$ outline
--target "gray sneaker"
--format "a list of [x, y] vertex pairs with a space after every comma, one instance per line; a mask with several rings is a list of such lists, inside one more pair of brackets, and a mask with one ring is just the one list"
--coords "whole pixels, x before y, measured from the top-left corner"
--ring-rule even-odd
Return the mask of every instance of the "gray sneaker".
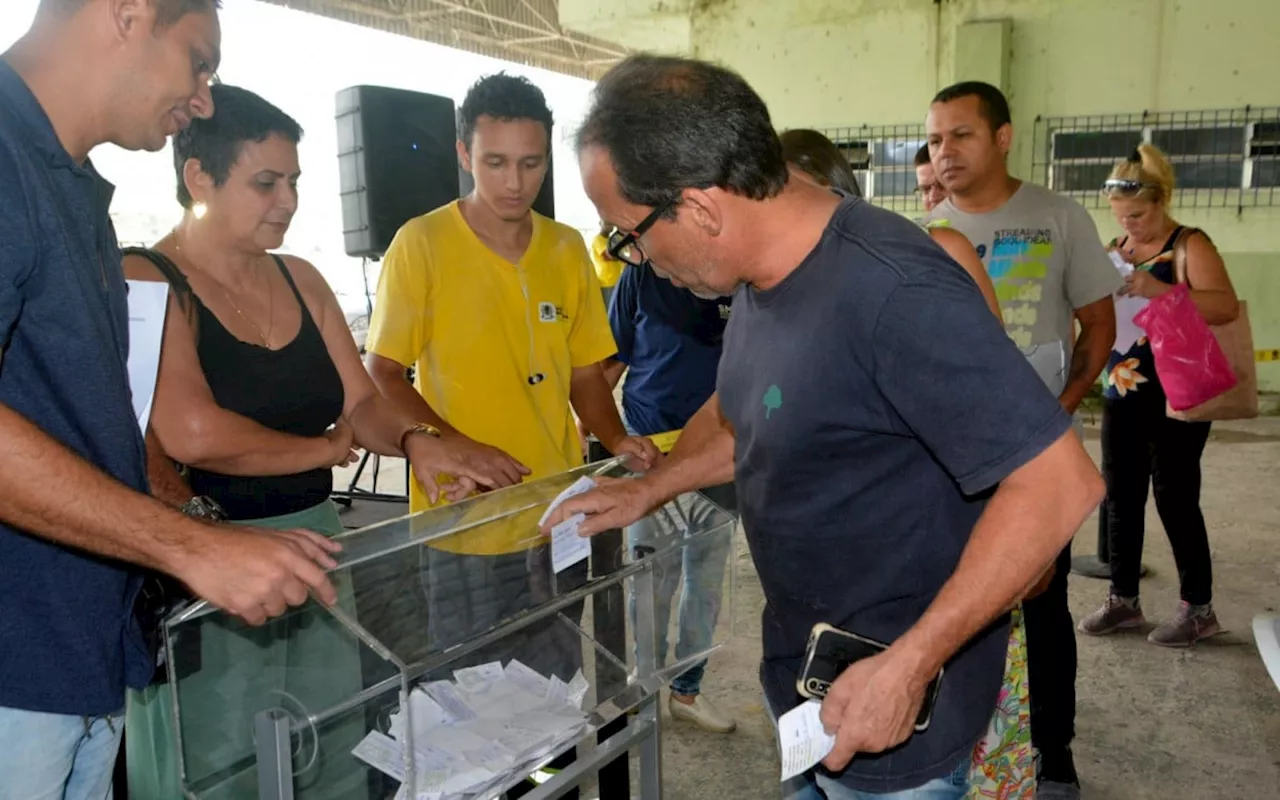
[[1211, 605], [1194, 606], [1184, 601], [1179, 606], [1173, 619], [1159, 626], [1150, 633], [1148, 641], [1153, 644], [1168, 647], [1189, 647], [1197, 642], [1215, 635], [1222, 631], [1221, 627]]
[[1104, 605], [1079, 623], [1078, 630], [1089, 635], [1106, 635], [1119, 630], [1136, 628], [1145, 625], [1146, 621], [1138, 598], [1124, 598], [1111, 593]]
[[1036, 787], [1035, 796], [1036, 800], [1081, 800], [1081, 790], [1078, 784], [1049, 781], [1040, 781]]

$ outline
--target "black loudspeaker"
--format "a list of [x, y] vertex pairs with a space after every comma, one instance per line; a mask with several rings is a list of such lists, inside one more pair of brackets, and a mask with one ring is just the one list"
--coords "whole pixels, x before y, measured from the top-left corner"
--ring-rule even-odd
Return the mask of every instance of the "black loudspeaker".
[[[553, 172], [554, 164], [551, 154], [549, 154], [547, 173], [539, 192], [532, 206], [533, 210], [549, 219], [555, 219], [554, 184], [554, 177]], [[464, 196], [468, 195], [474, 190], [474, 181], [472, 175], [463, 169], [459, 163], [458, 169], [459, 195]]]
[[451, 99], [404, 90], [371, 86], [355, 86], [339, 91], [336, 96], [336, 116], [345, 253], [353, 257], [382, 257], [399, 228], [408, 220], [449, 203], [459, 197], [458, 170], [454, 103]]

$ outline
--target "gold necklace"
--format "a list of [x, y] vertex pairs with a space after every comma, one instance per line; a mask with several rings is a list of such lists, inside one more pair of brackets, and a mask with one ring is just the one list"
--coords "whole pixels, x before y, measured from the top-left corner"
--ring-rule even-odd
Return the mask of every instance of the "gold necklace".
[[[250, 326], [262, 341], [263, 346], [270, 349], [270, 335], [273, 331], [274, 325], [274, 282], [269, 274], [267, 275], [269, 316], [267, 331], [264, 333], [261, 327], [241, 309], [221, 282], [209, 274], [205, 273], [216, 286], [232, 308], [242, 320]], [[173, 233], [173, 240], [175, 248], [179, 253], [183, 251], [176, 228]]]

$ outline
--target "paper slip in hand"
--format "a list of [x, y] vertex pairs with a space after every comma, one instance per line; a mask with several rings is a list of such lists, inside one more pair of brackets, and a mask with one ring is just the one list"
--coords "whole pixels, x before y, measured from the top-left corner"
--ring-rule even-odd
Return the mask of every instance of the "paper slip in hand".
[[551, 535], [551, 551], [553, 571], [557, 573], [589, 557], [591, 550], [590, 540], [579, 535], [578, 530], [580, 523], [585, 520], [585, 515], [579, 513], [563, 521], [552, 528]]
[[584, 476], [563, 491], [553, 499], [539, 521], [538, 526], [544, 525], [556, 508], [566, 500], [595, 488], [595, 482], [592, 478]]
[[[1116, 320], [1116, 338], [1112, 348], [1116, 353], [1126, 354], [1138, 340], [1147, 334], [1133, 322], [1134, 316], [1148, 305], [1149, 299], [1138, 296], [1116, 296], [1114, 300]], [[1126, 277], [1134, 273], [1134, 267], [1123, 259], [1119, 252], [1112, 250], [1108, 254], [1121, 276]]]
[[782, 769], [781, 780], [785, 781], [808, 770], [828, 755], [834, 747], [835, 737], [826, 733], [820, 719], [821, 702], [810, 700], [778, 718], [778, 731], [781, 754]]

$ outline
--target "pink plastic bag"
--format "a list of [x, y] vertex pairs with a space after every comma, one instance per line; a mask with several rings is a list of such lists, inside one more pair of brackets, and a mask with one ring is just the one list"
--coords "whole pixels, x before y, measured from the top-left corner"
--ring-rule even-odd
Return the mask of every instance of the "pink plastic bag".
[[1237, 383], [1236, 375], [1212, 332], [1197, 310], [1185, 284], [1179, 284], [1167, 293], [1154, 299], [1132, 319], [1146, 332], [1152, 348], [1156, 369], [1170, 407], [1175, 411], [1182, 411], [1199, 405], [1232, 389]]

